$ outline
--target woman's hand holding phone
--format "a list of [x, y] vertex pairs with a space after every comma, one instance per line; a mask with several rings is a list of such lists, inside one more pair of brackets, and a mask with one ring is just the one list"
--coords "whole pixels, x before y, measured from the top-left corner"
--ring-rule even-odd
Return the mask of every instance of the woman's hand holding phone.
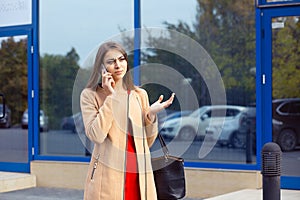
[[113, 94], [115, 92], [114, 90], [115, 82], [113, 78], [111, 73], [107, 72], [107, 71], [103, 65], [102, 66], [102, 86], [103, 88], [108, 90], [109, 91]]

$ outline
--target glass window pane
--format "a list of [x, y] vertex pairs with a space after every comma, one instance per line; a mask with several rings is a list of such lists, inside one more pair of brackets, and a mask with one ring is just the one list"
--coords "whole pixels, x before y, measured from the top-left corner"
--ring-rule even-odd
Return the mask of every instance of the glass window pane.
[[[300, 160], [298, 159], [300, 155], [299, 146], [300, 148], [300, 124], [299, 126], [300, 118], [300, 92], [299, 87], [300, 83], [299, 78], [300, 74], [299, 59], [299, 33], [300, 29], [299, 22], [300, 16], [291, 16], [289, 17], [280, 17], [272, 18], [272, 99], [273, 97], [272, 127], [273, 141], [278, 143], [283, 152], [282, 157], [282, 175], [287, 176], [300, 176], [300, 172], [298, 167], [293, 166], [300, 166]], [[282, 24], [279, 26], [273, 26], [279, 23]]]
[[0, 109], [0, 162], [9, 162], [28, 163], [28, 116], [25, 111], [28, 106], [28, 83], [27, 47], [27, 36], [15, 36], [13, 37], [0, 37], [1, 44], [0, 45], [0, 55], [1, 59], [0, 66]]
[[[156, 101], [159, 95], [163, 94], [167, 99], [172, 92], [176, 92], [176, 98], [171, 106], [158, 115], [161, 133], [167, 140], [170, 152], [184, 157], [186, 161], [229, 163], [243, 163], [256, 164], [256, 111], [255, 104], [256, 100], [255, 81], [255, 21], [254, 2], [248, 1], [239, 1], [233, 5], [225, 1], [163, 1], [153, 0], [142, 3], [142, 23], [146, 30], [142, 32], [142, 62], [140, 78], [143, 86], [149, 93], [150, 102]], [[186, 111], [191, 114], [168, 119], [171, 114]], [[152, 151], [154, 155], [159, 154], [159, 143], [155, 143]], [[153, 15], [154, 7], [157, 12], [163, 14]]]
[[[92, 51], [101, 43], [111, 38], [122, 31], [133, 29], [133, 12], [131, 3], [127, 4], [109, 0], [102, 1], [94, 0], [90, 1], [80, 0], [41, 0], [39, 3], [39, 21], [40, 75], [40, 107], [41, 111], [40, 118], [40, 154], [45, 155], [61, 155], [82, 156], [89, 155], [91, 148], [86, 149], [90, 144], [86, 138], [82, 126], [82, 121], [79, 109], [72, 110], [72, 104], [79, 101], [80, 90], [74, 86], [76, 77], [80, 76], [89, 76], [89, 74], [83, 74], [80, 72], [86, 72], [88, 60]], [[83, 81], [80, 86], [84, 86], [87, 83]], [[81, 80], [85, 80], [88, 78], [84, 77]]]

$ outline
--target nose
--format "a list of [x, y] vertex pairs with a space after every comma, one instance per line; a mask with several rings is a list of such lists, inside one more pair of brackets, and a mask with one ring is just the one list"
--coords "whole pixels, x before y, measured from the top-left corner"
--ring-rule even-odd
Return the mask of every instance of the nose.
[[115, 59], [114, 64], [115, 64], [115, 68], [119, 68], [120, 67], [120, 63], [119, 59]]

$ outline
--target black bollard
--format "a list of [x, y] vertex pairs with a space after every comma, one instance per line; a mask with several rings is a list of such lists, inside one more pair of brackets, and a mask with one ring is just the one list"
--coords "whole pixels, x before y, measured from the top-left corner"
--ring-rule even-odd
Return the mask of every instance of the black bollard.
[[280, 200], [280, 186], [281, 164], [281, 155], [282, 153], [280, 148], [278, 144], [271, 142], [269, 142], [264, 145], [262, 149], [262, 172], [261, 172], [263, 176], [263, 200]]

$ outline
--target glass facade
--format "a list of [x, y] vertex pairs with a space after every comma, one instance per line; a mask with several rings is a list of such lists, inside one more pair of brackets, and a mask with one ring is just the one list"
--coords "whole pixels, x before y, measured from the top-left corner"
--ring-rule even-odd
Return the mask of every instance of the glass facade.
[[[198, 0], [130, 1], [125, 4], [118, 1], [80, 0], [5, 0], [0, 3], [0, 59], [1, 77], [0, 106], [4, 104], [4, 96], [6, 106], [0, 107], [0, 170], [30, 172], [30, 160], [88, 161], [93, 144], [85, 137], [79, 105], [79, 96], [89, 77], [97, 48], [105, 40], [115, 40], [123, 44], [129, 54], [129, 64], [134, 67], [135, 83], [146, 89], [152, 104], [162, 93], [167, 99], [172, 91], [177, 94], [172, 106], [158, 114], [159, 130], [166, 140], [170, 152], [184, 158], [186, 166], [218, 168], [259, 170], [261, 161], [259, 152], [264, 143], [272, 140], [278, 143], [283, 150], [283, 180], [285, 185], [293, 178], [298, 181], [300, 172], [294, 166], [298, 166], [299, 132], [297, 124], [299, 112], [299, 80], [294, 77], [299, 77], [298, 41], [299, 29], [299, 0], [286, 1], [268, 0], [249, 1], [243, 0], [234, 2]], [[157, 141], [151, 149], [154, 156], [162, 155]], [[134, 46], [140, 48], [140, 56], [136, 57]], [[135, 31], [137, 27], [141, 27], [140, 32]], [[136, 33], [141, 33], [141, 38], [137, 37]]]

